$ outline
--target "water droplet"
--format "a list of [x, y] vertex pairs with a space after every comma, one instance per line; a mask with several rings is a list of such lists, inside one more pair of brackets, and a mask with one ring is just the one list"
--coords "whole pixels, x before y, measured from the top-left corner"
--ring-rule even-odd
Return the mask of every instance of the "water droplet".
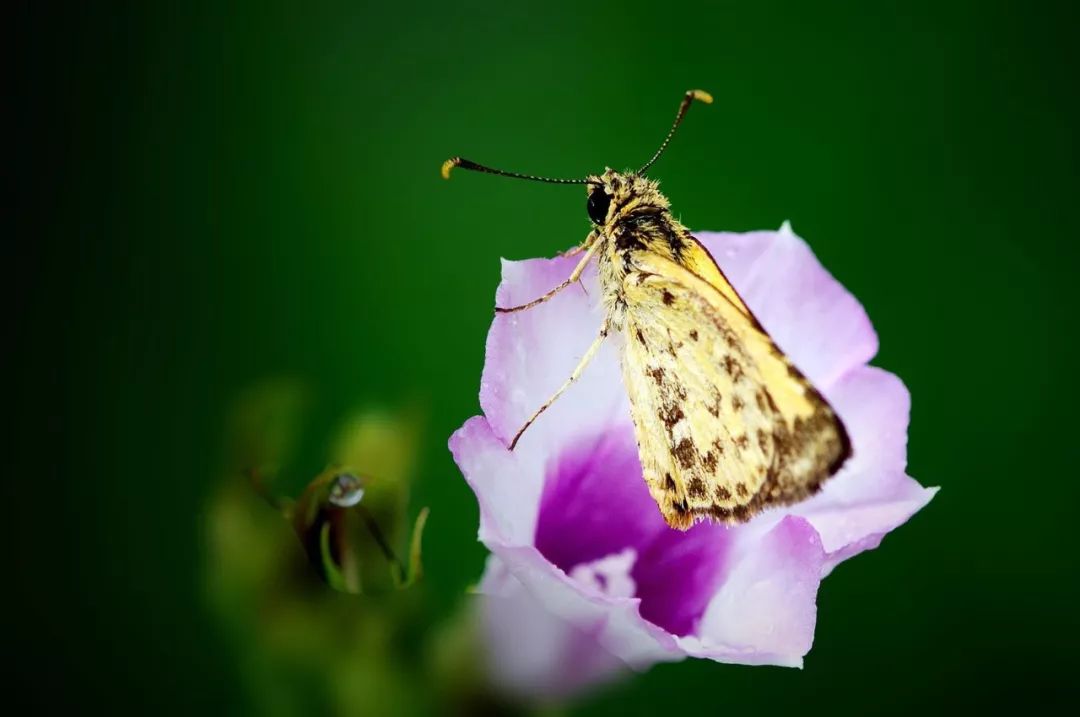
[[359, 503], [364, 493], [363, 483], [359, 477], [349, 473], [338, 474], [333, 480], [328, 497], [330, 503], [339, 507], [350, 507]]

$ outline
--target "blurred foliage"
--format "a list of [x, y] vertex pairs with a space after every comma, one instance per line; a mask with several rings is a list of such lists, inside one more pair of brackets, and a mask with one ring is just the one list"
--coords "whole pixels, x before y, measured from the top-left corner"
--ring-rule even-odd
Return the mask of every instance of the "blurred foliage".
[[[272, 715], [309, 714], [313, 706], [334, 714], [368, 714], [382, 710], [415, 714], [429, 696], [412, 688], [419, 658], [407, 632], [423, 607], [421, 594], [408, 590], [377, 593], [358, 599], [325, 588], [318, 552], [310, 561], [304, 550], [313, 538], [317, 547], [324, 521], [315, 518], [328, 504], [328, 483], [340, 471], [332, 467], [313, 480], [298, 502], [281, 499], [263, 500], [257, 488], [272, 496], [272, 482], [254, 485], [240, 465], [266, 466], [288, 462], [300, 432], [305, 392], [297, 382], [276, 381], [251, 390], [236, 406], [229, 443], [232, 461], [210, 502], [207, 525], [207, 595], [223, 623], [235, 638], [245, 679], [261, 713]], [[360, 412], [346, 423], [334, 444], [331, 463], [344, 462], [373, 471], [360, 504], [370, 505], [391, 540], [400, 536], [414, 474], [416, 445], [421, 429], [416, 415], [393, 416], [382, 411]], [[385, 556], [373, 539], [352, 525], [347, 535], [338, 536], [360, 555], [344, 569], [363, 571], [385, 585], [390, 574]]]
[[[260, 471], [244, 471], [235, 466], [288, 464], [299, 437], [307, 393], [299, 382], [269, 381], [246, 392], [233, 410], [227, 452], [231, 464], [210, 499], [207, 511], [205, 588], [208, 601], [232, 639], [247, 689], [259, 713], [270, 715], [335, 714], [412, 714], [434, 711], [466, 714], [479, 705], [508, 714], [512, 709], [488, 694], [483, 675], [467, 666], [479, 664], [472, 612], [467, 610], [434, 628], [422, 584], [413, 584], [419, 567], [419, 548], [426, 508], [413, 523], [407, 520], [410, 487], [416, 477], [414, 456], [422, 433], [422, 416], [416, 408], [395, 412], [374, 408], [354, 413], [331, 440], [331, 466], [309, 483], [297, 501], [279, 496]], [[396, 563], [396, 547], [409, 537], [408, 566]], [[340, 486], [337, 480], [355, 468], [366, 478]], [[334, 500], [345, 503], [363, 491], [354, 505], [335, 505]]]

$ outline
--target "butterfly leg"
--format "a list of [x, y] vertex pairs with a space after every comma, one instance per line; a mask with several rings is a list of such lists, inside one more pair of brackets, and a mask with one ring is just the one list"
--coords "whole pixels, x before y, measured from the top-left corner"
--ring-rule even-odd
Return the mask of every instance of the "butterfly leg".
[[496, 307], [495, 312], [500, 313], [510, 313], [524, 310], [540, 304], [552, 298], [560, 291], [578, 281], [601, 243], [598, 236], [593, 238], [585, 252], [585, 256], [581, 259], [569, 277], [563, 282], [540, 297], [522, 305], [507, 308]]
[[597, 237], [597, 233], [594, 231], [590, 232], [583, 242], [577, 245], [572, 248], [560, 253], [558, 257], [568, 257], [575, 256], [586, 250]]
[[578, 380], [585, 369], [598, 351], [609, 332], [610, 321], [606, 318], [602, 325], [598, 336], [586, 351], [579, 363], [570, 376], [546, 402], [537, 410], [530, 417], [515, 435], [508, 447], [512, 451], [527, 428], [569, 388], [574, 382]]

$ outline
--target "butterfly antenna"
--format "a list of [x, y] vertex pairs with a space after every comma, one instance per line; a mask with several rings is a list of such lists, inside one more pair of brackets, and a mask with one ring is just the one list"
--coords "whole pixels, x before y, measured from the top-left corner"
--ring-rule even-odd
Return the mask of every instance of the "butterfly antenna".
[[656, 152], [649, 161], [638, 170], [637, 174], [643, 174], [664, 152], [692, 103], [696, 100], [710, 105], [713, 101], [712, 95], [705, 91], [696, 89], [687, 91], [679, 107], [677, 115], [673, 124], [669, 132]]
[[459, 157], [454, 157], [444, 162], [441, 169], [443, 179], [449, 179], [451, 171], [456, 167], [469, 170], [514, 178], [557, 184], [586, 184], [588, 180], [584, 178], [580, 179], [550, 178], [505, 171], [481, 165], [470, 160]]

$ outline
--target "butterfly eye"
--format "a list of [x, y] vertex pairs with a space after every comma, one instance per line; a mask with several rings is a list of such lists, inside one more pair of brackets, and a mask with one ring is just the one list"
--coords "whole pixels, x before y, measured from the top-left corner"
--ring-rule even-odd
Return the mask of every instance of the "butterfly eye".
[[605, 223], [611, 200], [611, 197], [604, 191], [602, 187], [596, 187], [589, 195], [587, 205], [587, 212], [591, 220], [598, 225], [602, 225]]

